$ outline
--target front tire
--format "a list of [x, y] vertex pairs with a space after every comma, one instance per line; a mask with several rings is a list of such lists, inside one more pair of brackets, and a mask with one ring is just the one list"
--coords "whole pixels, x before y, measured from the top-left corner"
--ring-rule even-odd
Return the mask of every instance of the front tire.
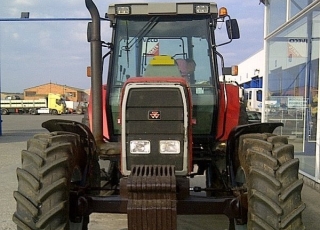
[[80, 143], [79, 136], [74, 134], [66, 133], [59, 134], [55, 133], [43, 134], [36, 135], [28, 141], [27, 150], [22, 150], [22, 167], [17, 169], [18, 185], [18, 191], [13, 192], [17, 203], [17, 209], [13, 216], [13, 220], [17, 225], [19, 229], [72, 229], [79, 228], [79, 226], [71, 227], [76, 225], [69, 225], [69, 193], [72, 185], [70, 181], [78, 180], [82, 178], [73, 178], [73, 175], [80, 175], [85, 161], [80, 164], [81, 160], [80, 156], [84, 154], [79, 151]]
[[53, 109], [51, 113], [53, 115], [58, 115], [58, 111], [54, 109]]
[[268, 134], [248, 134], [242, 136], [240, 139], [241, 146], [240, 151], [240, 161], [246, 176], [246, 183], [248, 194], [248, 229], [268, 229], [277, 230], [281, 229], [294, 230], [304, 229], [302, 221], [302, 212], [305, 208], [305, 204], [301, 200], [301, 192], [303, 184], [303, 180], [298, 178], [299, 164], [299, 160], [294, 158], [294, 149], [292, 145], [288, 144], [287, 138]]
[[37, 114], [37, 110], [35, 109], [30, 109], [29, 113], [32, 115], [36, 115]]

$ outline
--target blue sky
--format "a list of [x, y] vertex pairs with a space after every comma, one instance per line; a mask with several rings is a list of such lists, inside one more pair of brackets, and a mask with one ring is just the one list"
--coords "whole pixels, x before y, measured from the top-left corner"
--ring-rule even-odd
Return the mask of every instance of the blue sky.
[[[0, 60], [1, 92], [23, 92], [24, 89], [50, 82], [85, 89], [90, 88], [90, 79], [86, 77], [86, 68], [90, 63], [90, 46], [86, 39], [87, 21], [16, 22], [8, 22], [0, 21]], [[247, 0], [243, 1], [235, 0], [217, 0], [218, 7], [226, 6], [230, 16], [237, 19], [239, 24], [241, 37], [240, 40], [236, 40], [229, 44], [218, 49], [225, 57], [226, 65], [238, 64], [259, 51], [263, 48], [263, 30], [264, 6], [259, 4], [259, 0]], [[0, 18], [20, 18], [21, 12], [30, 12], [30, 18], [89, 18], [90, 16], [85, 6], [84, 0], [2, 0], [0, 10]], [[120, 0], [115, 1], [105, 0], [95, 0], [101, 16], [104, 16], [110, 3], [119, 2], [131, 2]], [[108, 21], [102, 24], [102, 40], [109, 42], [111, 33]], [[159, 0], [151, 0], [148, 2], [159, 2]]]

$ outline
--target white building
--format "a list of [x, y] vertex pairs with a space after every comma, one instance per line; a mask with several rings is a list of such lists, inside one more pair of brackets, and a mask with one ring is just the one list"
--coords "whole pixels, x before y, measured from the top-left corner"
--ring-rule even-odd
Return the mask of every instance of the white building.
[[291, 142], [295, 147], [295, 156], [300, 159], [300, 173], [310, 180], [315, 187], [319, 187], [320, 177], [319, 169], [320, 157], [320, 134], [319, 109], [318, 105], [319, 97], [319, 86], [320, 26], [320, 0], [269, 0], [264, 2], [265, 6], [265, 35], [266, 65], [264, 90], [265, 92], [265, 102], [276, 102], [276, 106], [271, 107], [265, 103], [265, 117], [267, 121], [274, 122], [280, 121], [284, 123], [284, 127], [279, 132], [283, 135], [289, 136]]
[[265, 54], [264, 50], [261, 50], [244, 61], [239, 64], [238, 65], [238, 76], [236, 76], [234, 80], [238, 82], [240, 84], [251, 81], [253, 77], [263, 77], [263, 76], [265, 72]]

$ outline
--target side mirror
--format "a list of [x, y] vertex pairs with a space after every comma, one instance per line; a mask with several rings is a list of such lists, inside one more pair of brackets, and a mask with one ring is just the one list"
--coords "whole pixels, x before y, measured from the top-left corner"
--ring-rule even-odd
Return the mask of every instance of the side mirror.
[[236, 65], [234, 65], [230, 67], [223, 67], [222, 70], [222, 74], [225, 75], [237, 76], [238, 74], [238, 66]]
[[231, 20], [226, 20], [226, 25], [228, 36], [228, 38], [232, 40], [233, 39], [238, 39], [240, 38], [240, 34], [238, 24], [236, 19], [229, 19]]

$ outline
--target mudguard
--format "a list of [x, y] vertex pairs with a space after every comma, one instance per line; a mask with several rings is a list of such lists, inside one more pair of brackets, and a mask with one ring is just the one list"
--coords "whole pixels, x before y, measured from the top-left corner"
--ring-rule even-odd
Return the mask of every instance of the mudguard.
[[233, 171], [233, 166], [235, 155], [237, 152], [236, 150], [238, 146], [237, 145], [239, 137], [244, 134], [253, 133], [273, 133], [273, 132], [277, 127], [282, 126], [283, 126], [283, 123], [252, 123], [254, 124], [249, 124], [237, 126], [232, 129], [229, 134], [226, 147], [227, 161], [227, 165], [230, 165], [230, 178], [232, 187], [236, 186], [235, 179], [235, 174]]
[[[225, 86], [221, 83], [220, 87], [219, 96], [219, 110], [217, 128], [217, 138], [221, 141], [226, 141], [232, 129], [238, 125], [239, 123], [240, 106], [239, 97], [239, 88], [237, 85], [231, 84], [226, 84]], [[227, 99], [226, 101], [225, 99], [225, 95]], [[223, 91], [226, 90], [226, 92]]]
[[50, 132], [54, 132], [59, 131], [69, 132], [77, 134], [82, 138], [80, 139], [84, 139], [88, 141], [88, 146], [90, 146], [94, 152], [97, 149], [94, 137], [89, 128], [85, 125], [81, 123], [75, 121], [59, 119], [52, 119], [42, 123], [42, 127], [46, 129]]

